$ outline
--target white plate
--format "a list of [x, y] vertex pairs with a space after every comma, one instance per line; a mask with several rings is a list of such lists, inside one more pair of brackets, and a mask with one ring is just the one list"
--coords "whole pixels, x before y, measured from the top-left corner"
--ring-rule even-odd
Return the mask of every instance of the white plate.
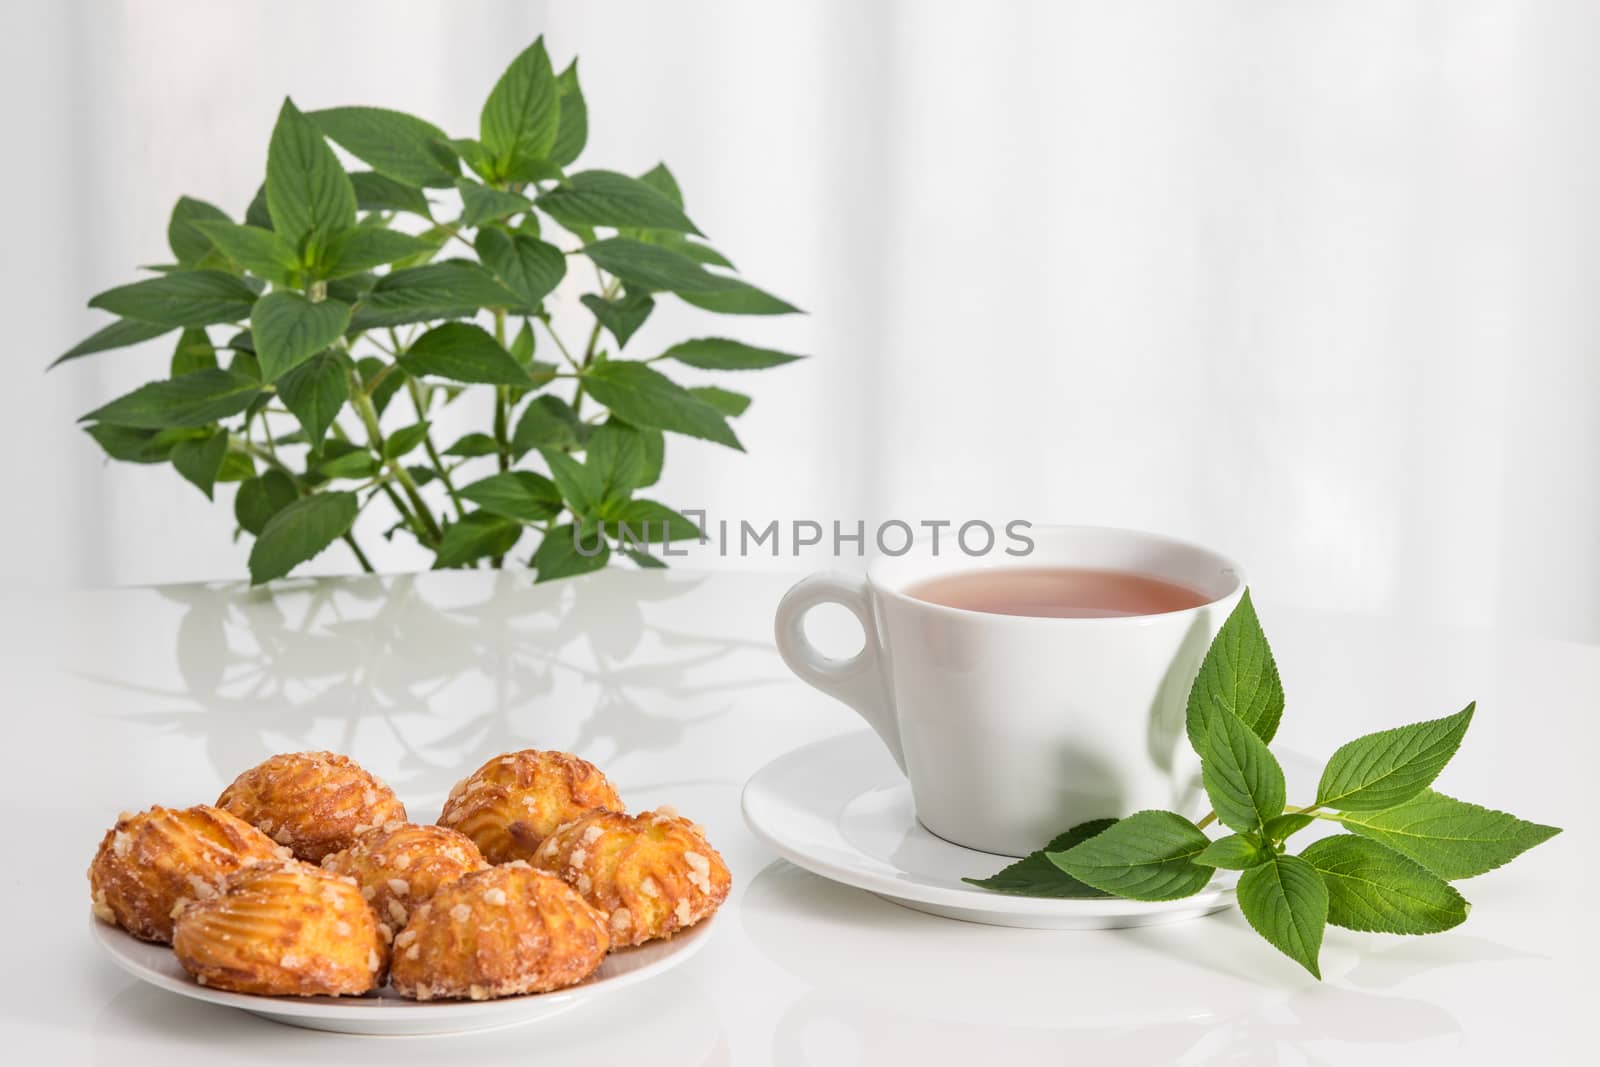
[[119, 967], [143, 981], [182, 996], [240, 1009], [269, 1020], [304, 1028], [362, 1035], [432, 1035], [487, 1030], [519, 1025], [546, 1018], [667, 971], [689, 959], [708, 940], [710, 919], [673, 938], [610, 954], [596, 972], [579, 985], [552, 992], [484, 1001], [416, 1001], [402, 998], [389, 986], [363, 997], [276, 997], [241, 994], [200, 986], [182, 969], [170, 947], [141, 941], [90, 916], [94, 937]]
[[1237, 875], [1223, 871], [1199, 894], [1172, 902], [1140, 902], [1113, 898], [1053, 899], [1006, 895], [962, 883], [962, 877], [985, 878], [1014, 860], [955, 845], [927, 831], [915, 817], [908, 783], [874, 734], [866, 730], [809, 745], [778, 758], [754, 774], [743, 790], [742, 807], [746, 822], [758, 837], [796, 865], [829, 879], [872, 892], [895, 903], [932, 914], [990, 925], [1048, 929], [1097, 929], [1169, 923], [1213, 913], [1232, 905]]

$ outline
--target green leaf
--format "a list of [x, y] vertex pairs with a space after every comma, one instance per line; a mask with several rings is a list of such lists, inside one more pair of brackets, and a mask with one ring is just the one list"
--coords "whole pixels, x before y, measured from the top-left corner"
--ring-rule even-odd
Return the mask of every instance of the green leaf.
[[647, 499], [638, 498], [626, 501], [617, 512], [616, 535], [625, 542], [630, 533], [651, 544], [682, 540], [700, 540], [703, 531], [693, 522], [668, 506]]
[[1063, 851], [1047, 851], [1047, 858], [1066, 873], [1091, 886], [1124, 898], [1153, 901], [1176, 899], [1192, 895], [1207, 885], [1215, 869], [1193, 862], [1210, 844], [1204, 833], [1184, 817], [1168, 811], [1145, 810], [1126, 817], [1092, 837]]
[[596, 470], [579, 462], [562, 452], [547, 448], [540, 451], [550, 470], [555, 484], [576, 515], [587, 518], [593, 517], [598, 511], [604, 495], [604, 487]]
[[359, 330], [435, 319], [466, 317], [482, 307], [518, 305], [517, 298], [494, 280], [493, 276], [476, 264], [453, 260], [391, 271], [379, 279], [363, 299], [353, 318], [353, 326]]
[[499, 450], [498, 444], [492, 436], [479, 432], [466, 433], [444, 451], [443, 455], [472, 458], [496, 454]]
[[86, 420], [142, 429], [158, 429], [205, 426], [244, 410], [261, 391], [260, 382], [223, 369], [208, 369], [167, 380], [149, 383], [83, 416]]
[[728, 417], [738, 417], [747, 410], [751, 402], [751, 398], [744, 394], [714, 386], [696, 386], [689, 389], [690, 393]]
[[636, 362], [609, 361], [592, 366], [583, 374], [590, 395], [625, 420], [633, 425], [686, 434], [742, 450], [742, 446], [720, 412], [652, 368]]
[[535, 398], [524, 411], [513, 432], [512, 441], [513, 453], [518, 457], [535, 448], [564, 448], [577, 446], [579, 419], [566, 402], [555, 396], [544, 395]]
[[579, 300], [615, 338], [619, 347], [623, 347], [648, 317], [655, 303], [646, 291], [629, 290], [619, 299], [608, 301], [595, 294], [585, 294]]
[[256, 473], [255, 463], [246, 453], [229, 450], [224, 453], [223, 461], [216, 478], [218, 483], [241, 482], [254, 477]]
[[171, 331], [175, 326], [130, 319], [117, 319], [97, 331], [64, 353], [50, 364], [50, 368], [83, 356], [136, 344], [155, 338]]
[[1264, 742], [1243, 721], [1232, 715], [1224, 714], [1212, 717], [1210, 735], [1202, 761], [1203, 784], [1219, 820], [1225, 825], [1239, 832], [1251, 832], [1261, 829], [1265, 821], [1283, 813], [1286, 801], [1286, 783], [1281, 767]]
[[316, 463], [314, 468], [317, 473], [328, 479], [341, 479], [364, 480], [375, 476], [380, 469], [379, 460], [366, 448], [336, 439], [325, 442], [323, 449], [323, 458]]
[[644, 444], [645, 456], [644, 468], [640, 476], [639, 487], [653, 486], [660, 478], [663, 466], [665, 445], [664, 436], [661, 431], [648, 428], [638, 429]]
[[529, 210], [532, 206], [532, 202], [519, 194], [491, 188], [466, 178], [459, 178], [455, 183], [463, 202], [462, 224], [469, 227], [476, 227], [484, 223]]
[[656, 228], [697, 234], [701, 233], [676, 204], [646, 182], [613, 171], [591, 170], [571, 174], [560, 184], [537, 198], [536, 205], [565, 226], [605, 226], [625, 228]]
[[499, 178], [495, 173], [495, 162], [479, 141], [469, 138], [454, 138], [449, 141], [450, 145], [473, 172], [486, 181], [495, 181]]
[[239, 487], [235, 500], [235, 517], [240, 527], [253, 535], [259, 535], [272, 517], [299, 498], [292, 480], [280, 470], [269, 469], [263, 475], [245, 480]]
[[1379, 842], [1408, 857], [1447, 880], [1470, 878], [1499, 867], [1526, 851], [1561, 832], [1560, 828], [1528, 822], [1509, 814], [1459, 800], [1430, 790], [1426, 790], [1389, 810], [1340, 814], [1332, 817], [1353, 832]]
[[645, 447], [641, 434], [636, 430], [621, 423], [609, 422], [595, 429], [586, 446], [585, 466], [594, 472], [599, 484], [598, 497], [601, 501], [624, 501], [638, 485], [645, 469]]
[[203, 438], [187, 440], [178, 443], [172, 450], [171, 461], [178, 473], [202, 491], [208, 500], [213, 498], [213, 489], [228, 449], [228, 436], [227, 432], [217, 431]]
[[414, 376], [438, 376], [461, 382], [526, 386], [531, 384], [529, 371], [521, 365], [484, 329], [470, 323], [450, 322], [433, 328], [417, 339], [399, 359], [399, 364]]
[[298, 253], [275, 232], [248, 225], [236, 225], [225, 220], [200, 223], [198, 228], [223, 255], [261, 278], [286, 284], [301, 268]]
[[[665, 562], [647, 553], [628, 548], [620, 549], [622, 555], [636, 563], [642, 569], [662, 569], [668, 567]], [[1064, 880], [1066, 875], [1060, 875]]]
[[201, 326], [238, 321], [248, 317], [257, 295], [242, 279], [222, 271], [197, 270], [171, 273], [107, 290], [92, 298], [88, 305], [128, 318], [161, 325], [167, 328]]
[[[733, 270], [735, 265], [725, 256], [714, 248], [681, 235], [662, 231], [650, 231], [646, 237], [653, 243], [661, 244], [703, 264], [723, 267]], [[779, 304], [783, 304], [775, 298], [769, 298]], [[741, 298], [748, 299], [748, 294], [742, 294]]]
[[758, 315], [773, 315], [799, 313], [799, 308], [767, 292], [736, 279], [728, 278], [724, 287], [714, 291], [702, 292], [677, 291], [677, 295], [687, 303], [705, 310], [723, 314]]
[[170, 376], [175, 377], [201, 370], [212, 369], [218, 366], [216, 351], [204, 328], [190, 328], [182, 331], [170, 361]]
[[170, 216], [167, 233], [168, 243], [180, 266], [193, 267], [212, 252], [212, 243], [197, 224], [219, 222], [231, 225], [231, 221], [224, 211], [207, 202], [184, 196], [177, 201]]
[[1318, 786], [1316, 803], [1320, 806], [1349, 811], [1377, 811], [1394, 807], [1427, 789], [1457, 751], [1472, 718], [1476, 704], [1469, 704], [1462, 713], [1366, 735], [1340, 747], [1330, 758]]
[[[371, 289], [378, 280], [378, 276], [371, 272], [363, 272], [342, 278], [329, 279], [325, 282], [327, 298], [336, 300], [351, 306], [353, 317], [355, 305], [364, 300]], [[414, 262], [415, 257], [401, 262], [408, 263]]]
[[265, 182], [258, 187], [246, 210], [244, 218], [245, 224], [259, 228], [271, 230], [273, 226], [268, 205]]
[[1049, 852], [1064, 852], [1110, 827], [1117, 820], [1099, 819], [1079, 824], [1055, 838], [1043, 848], [983, 879], [963, 878], [964, 882], [994, 891], [1013, 895], [1048, 898], [1103, 898], [1110, 895], [1072, 877], [1046, 858]]
[[1263, 938], [1320, 979], [1319, 954], [1329, 910], [1329, 892], [1320, 874], [1305, 860], [1297, 856], [1276, 855], [1271, 862], [1246, 870], [1240, 878], [1237, 890], [1238, 904], [1247, 921]]
[[1469, 906], [1460, 893], [1418, 863], [1370, 839], [1341, 833], [1311, 843], [1300, 856], [1320, 873], [1328, 893], [1328, 922], [1352, 930], [1398, 934], [1426, 934], [1442, 932], [1465, 921]]
[[372, 171], [359, 171], [348, 174], [356, 195], [358, 209], [364, 211], [405, 212], [432, 219], [431, 213], [426, 196], [420, 189]]
[[560, 514], [563, 507], [562, 494], [551, 480], [533, 472], [517, 470], [494, 475], [463, 487], [458, 493], [461, 497], [472, 502], [484, 511], [525, 522], [540, 522]]
[[1219, 839], [1213, 842], [1194, 859], [1196, 863], [1217, 868], [1236, 870], [1245, 870], [1271, 861], [1275, 854], [1252, 835], [1234, 834]]
[[358, 274], [373, 267], [392, 263], [410, 257], [432, 253], [436, 249], [436, 245], [424, 239], [374, 225], [366, 225], [345, 231], [332, 238], [326, 259], [328, 267], [320, 273], [331, 279]]
[[[527, 351], [518, 344], [523, 339], [521, 335], [513, 341], [510, 354], [529, 375], [531, 385], [521, 387], [523, 392], [513, 391], [513, 401], [519, 400], [529, 388], [537, 389], [555, 380], [562, 368], [556, 364], [530, 359], [524, 360], [523, 355]], [[524, 331], [531, 342], [531, 333], [525, 326]]]
[[173, 436], [190, 431], [158, 431], [97, 423], [84, 427], [85, 431], [99, 445], [109, 458], [120, 461], [147, 464], [166, 462], [177, 442], [186, 438]]
[[661, 246], [623, 237], [613, 237], [587, 244], [582, 250], [597, 266], [637, 288], [665, 290], [680, 294], [713, 292], [730, 287], [732, 280], [709, 272], [696, 261], [680, 253]]
[[480, 141], [492, 160], [492, 171], [499, 177], [509, 176], [519, 162], [547, 159], [554, 145], [560, 117], [559, 89], [542, 37], [515, 59], [496, 83], [485, 104], [480, 117]]
[[1265, 822], [1262, 832], [1268, 839], [1281, 841], [1315, 822], [1314, 816], [1296, 812], [1279, 815]]
[[667, 349], [661, 356], [698, 368], [710, 370], [749, 370], [770, 368], [799, 360], [803, 357], [774, 350], [750, 346], [737, 341], [719, 338], [701, 338], [680, 343]]
[[294, 567], [313, 558], [350, 529], [358, 512], [357, 496], [348, 492], [322, 492], [296, 501], [279, 510], [264, 526], [251, 551], [248, 562], [252, 586], [289, 574]]
[[684, 206], [684, 199], [679, 184], [664, 162], [659, 162], [651, 170], [639, 176], [639, 180], [659, 192], [681, 210]]
[[252, 339], [265, 381], [272, 381], [329, 346], [341, 336], [349, 324], [351, 312], [350, 306], [332, 299], [315, 303], [299, 293], [288, 291], [276, 291], [262, 298], [256, 305], [251, 318]]
[[383, 175], [411, 186], [448, 187], [459, 173], [459, 164], [444, 132], [426, 121], [402, 112], [370, 107], [341, 107], [312, 112], [308, 117], [323, 134]]
[[1213, 720], [1222, 714], [1237, 716], [1265, 742], [1272, 741], [1284, 708], [1284, 693], [1275, 661], [1256, 614], [1248, 588], [1220, 630], [1206, 654], [1188, 696], [1186, 725], [1189, 739], [1195, 751], [1204, 758]]
[[339, 359], [330, 353], [321, 353], [287, 372], [276, 382], [277, 394], [300, 424], [313, 451], [318, 450], [327, 431], [350, 396], [348, 375]]
[[575, 527], [568, 524], [553, 527], [548, 531], [531, 561], [536, 571], [536, 583], [597, 571], [604, 568], [610, 556], [610, 546], [602, 540], [585, 539], [584, 544], [585, 551], [593, 550], [594, 555], [581, 554], [574, 542]]
[[470, 513], [446, 528], [436, 551], [434, 569], [458, 567], [486, 557], [501, 556], [509, 552], [523, 533], [524, 527], [519, 523], [485, 512], [479, 511]]
[[[232, 372], [252, 379], [258, 383], [262, 382], [259, 363], [252, 348], [241, 348], [236, 345], [234, 349], [234, 355], [227, 368]], [[248, 338], [248, 331], [237, 336]]]
[[476, 250], [483, 262], [515, 296], [522, 307], [536, 308], [560, 282], [566, 274], [566, 258], [556, 247], [538, 239], [524, 235], [509, 235], [497, 229], [487, 228], [479, 231], [475, 244]]
[[528, 367], [532, 364], [535, 351], [535, 339], [530, 323], [525, 319], [509, 349], [510, 354], [524, 367]]
[[266, 195], [274, 230], [308, 262], [317, 259], [315, 253], [332, 234], [355, 224], [356, 202], [353, 185], [317, 127], [286, 98], [271, 136], [267, 162]]
[[397, 459], [404, 456], [423, 443], [430, 428], [430, 423], [423, 421], [396, 430], [385, 439], [383, 453], [385, 459]]
[[569, 165], [578, 158], [586, 144], [588, 132], [587, 106], [578, 80], [577, 61], [575, 58], [558, 77], [559, 103], [559, 120], [556, 137], [547, 155], [551, 163], [561, 167]]

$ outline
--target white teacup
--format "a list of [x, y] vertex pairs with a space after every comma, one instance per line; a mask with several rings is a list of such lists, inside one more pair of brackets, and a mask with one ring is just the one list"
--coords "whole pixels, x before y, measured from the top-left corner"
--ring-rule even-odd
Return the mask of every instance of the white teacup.
[[[1187, 694], [1210, 643], [1243, 593], [1244, 573], [1230, 560], [1209, 550], [1156, 534], [1096, 527], [1032, 527], [1035, 549], [1028, 557], [969, 557], [946, 542], [938, 554], [924, 541], [902, 556], [875, 558], [864, 578], [826, 572], [803, 579], [787, 593], [776, 612], [776, 647], [798, 677], [857, 711], [880, 736], [910, 781], [917, 817], [932, 833], [966, 847], [1009, 856], [1025, 855], [1076, 823], [1153, 807], [1185, 811], [1197, 800], [1199, 764], [1186, 739]], [[1211, 599], [1199, 607], [1152, 615], [1093, 618], [1022, 617], [956, 609], [915, 599], [905, 590], [939, 575], [1005, 567], [1077, 567], [1136, 572], [1187, 586]], [[806, 638], [802, 622], [809, 609], [826, 602], [840, 604], [855, 615], [865, 631], [864, 648], [849, 660], [824, 656]]]

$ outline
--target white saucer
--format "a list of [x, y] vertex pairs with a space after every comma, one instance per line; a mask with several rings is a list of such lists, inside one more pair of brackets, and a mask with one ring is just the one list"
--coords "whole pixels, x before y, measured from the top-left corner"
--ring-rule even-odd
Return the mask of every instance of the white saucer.
[[1113, 898], [1053, 899], [1000, 894], [961, 882], [962, 877], [986, 878], [1014, 860], [958, 846], [930, 833], [915, 819], [909, 786], [874, 733], [862, 731], [805, 746], [774, 760], [753, 775], [743, 790], [742, 811], [754, 834], [792, 863], [828, 879], [870, 891], [894, 903], [935, 915], [991, 925], [1047, 929], [1098, 929], [1171, 923], [1216, 912], [1232, 905], [1237, 874], [1221, 871], [1201, 893], [1172, 902], [1141, 902]]
[[579, 985], [548, 993], [481, 1001], [418, 1001], [403, 999], [388, 986], [364, 997], [275, 997], [241, 994], [200, 986], [183, 970], [169, 946], [140, 941], [118, 928], [90, 918], [94, 937], [122, 970], [161, 989], [194, 999], [237, 1008], [266, 1019], [303, 1028], [361, 1035], [434, 1035], [504, 1028], [544, 1019], [659, 974], [688, 960], [709, 939], [708, 920], [670, 939], [611, 954], [594, 974]]

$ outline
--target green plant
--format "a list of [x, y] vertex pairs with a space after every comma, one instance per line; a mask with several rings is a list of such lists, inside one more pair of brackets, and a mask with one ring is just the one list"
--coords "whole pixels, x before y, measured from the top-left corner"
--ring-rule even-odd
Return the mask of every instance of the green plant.
[[[586, 144], [588, 117], [575, 63], [555, 74], [541, 38], [514, 60], [487, 97], [477, 139], [451, 138], [423, 119], [379, 108], [341, 107], [304, 114], [286, 99], [270, 138], [264, 183], [238, 223], [211, 204], [184, 197], [172, 212], [167, 234], [176, 263], [151, 268], [157, 276], [100, 293], [89, 304], [119, 316], [51, 365], [180, 331], [168, 375], [84, 415], [87, 431], [113, 460], [170, 464], [211, 499], [217, 482], [236, 482], [235, 513], [240, 531], [255, 537], [248, 563], [254, 584], [280, 577], [342, 538], [364, 570], [372, 569], [351, 527], [378, 500], [394, 510], [392, 527], [432, 553], [435, 567], [502, 566], [531, 530], [540, 539], [529, 560], [540, 581], [598, 569], [615, 553], [648, 567], [665, 565], [651, 547], [700, 536], [694, 524], [661, 503], [634, 495], [660, 478], [667, 432], [742, 448], [728, 420], [744, 413], [750, 398], [716, 386], [682, 387], [660, 369], [663, 362], [712, 371], [763, 370], [801, 357], [720, 338], [691, 339], [641, 360], [620, 356], [663, 292], [712, 313], [782, 315], [795, 307], [738, 279], [685, 214], [678, 184], [663, 164], [636, 178], [605, 170], [570, 170]], [[562, 342], [548, 300], [578, 256], [594, 268], [595, 290], [579, 298], [592, 320], [582, 345]], [[439, 447], [431, 428], [438, 411], [474, 385], [492, 394], [492, 425]], [[372, 169], [346, 172], [329, 140]], [[460, 210], [447, 220], [438, 214], [438, 191]], [[520, 465], [537, 457], [543, 472]]]
[[[1561, 831], [1436, 793], [1430, 785], [1457, 750], [1475, 711], [1472, 704], [1455, 715], [1363, 736], [1339, 748], [1328, 761], [1312, 805], [1288, 806], [1284, 773], [1269, 748], [1284, 709], [1284, 693], [1275, 662], [1247, 591], [1211, 645], [1188, 696], [1187, 738], [1202, 759], [1202, 783], [1214, 809], [1196, 823], [1175, 812], [1154, 810], [1081, 824], [991, 878], [965, 880], [999, 892], [1046, 897], [1114, 896], [1151, 901], [1178, 899], [1201, 891], [1219, 868], [1243, 871], [1236, 891], [1241, 912], [1260, 935], [1320, 979], [1319, 954], [1326, 924], [1362, 931], [1407, 934], [1439, 933], [1464, 922], [1470, 905], [1449, 882], [1488, 872]], [[1285, 841], [1320, 819], [1349, 831], [1315, 840], [1297, 855], [1287, 854]], [[1216, 821], [1233, 833], [1211, 840], [1203, 830]]]

